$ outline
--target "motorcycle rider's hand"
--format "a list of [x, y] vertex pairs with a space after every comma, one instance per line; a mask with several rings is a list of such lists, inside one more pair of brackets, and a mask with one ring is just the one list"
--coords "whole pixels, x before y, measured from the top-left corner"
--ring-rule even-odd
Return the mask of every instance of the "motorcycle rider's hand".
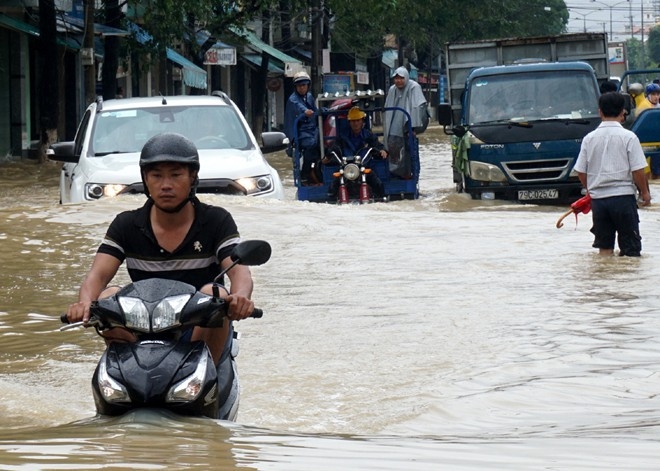
[[229, 304], [227, 316], [232, 320], [241, 320], [250, 317], [254, 309], [254, 303], [247, 297], [236, 294], [232, 294], [225, 299]]
[[86, 324], [89, 320], [90, 314], [90, 309], [91, 301], [80, 301], [69, 305], [67, 312], [67, 317], [70, 323], [74, 323], [82, 321]]

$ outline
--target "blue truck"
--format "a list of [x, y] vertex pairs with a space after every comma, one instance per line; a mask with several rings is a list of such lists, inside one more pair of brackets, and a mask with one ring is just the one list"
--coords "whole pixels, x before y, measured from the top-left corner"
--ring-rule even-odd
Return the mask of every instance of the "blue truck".
[[599, 83], [609, 78], [608, 46], [606, 33], [579, 33], [564, 35], [451, 43], [446, 46], [446, 61], [450, 102], [438, 105], [438, 120], [452, 140], [453, 178], [457, 191], [469, 193], [474, 199], [503, 199], [531, 203], [561, 204], [574, 201], [581, 196], [581, 185], [573, 169], [583, 137], [600, 123], [598, 109]]

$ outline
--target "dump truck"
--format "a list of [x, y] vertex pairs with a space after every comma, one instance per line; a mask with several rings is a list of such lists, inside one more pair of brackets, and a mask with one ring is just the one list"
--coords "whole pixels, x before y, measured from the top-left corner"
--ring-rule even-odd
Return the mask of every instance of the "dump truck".
[[578, 33], [561, 35], [447, 43], [446, 48], [446, 63], [450, 102], [438, 105], [438, 120], [452, 140], [453, 178], [457, 191], [469, 193], [474, 199], [504, 199], [532, 203], [564, 204], [582, 197], [582, 187], [573, 169], [583, 137], [601, 123], [598, 111], [599, 83], [609, 79], [608, 44], [606, 33]]

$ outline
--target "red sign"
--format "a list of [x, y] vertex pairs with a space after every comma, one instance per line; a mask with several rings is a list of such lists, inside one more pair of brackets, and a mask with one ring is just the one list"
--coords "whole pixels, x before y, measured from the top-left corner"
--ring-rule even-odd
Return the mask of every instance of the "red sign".
[[205, 53], [204, 65], [236, 65], [236, 52], [235, 48], [211, 48]]

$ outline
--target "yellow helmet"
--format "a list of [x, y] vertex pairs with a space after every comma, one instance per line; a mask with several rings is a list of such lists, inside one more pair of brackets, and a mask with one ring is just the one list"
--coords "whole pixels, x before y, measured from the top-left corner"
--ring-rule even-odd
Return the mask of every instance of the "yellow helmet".
[[354, 106], [349, 110], [347, 118], [350, 121], [363, 119], [366, 115], [366, 113], [365, 113], [356, 106]]

